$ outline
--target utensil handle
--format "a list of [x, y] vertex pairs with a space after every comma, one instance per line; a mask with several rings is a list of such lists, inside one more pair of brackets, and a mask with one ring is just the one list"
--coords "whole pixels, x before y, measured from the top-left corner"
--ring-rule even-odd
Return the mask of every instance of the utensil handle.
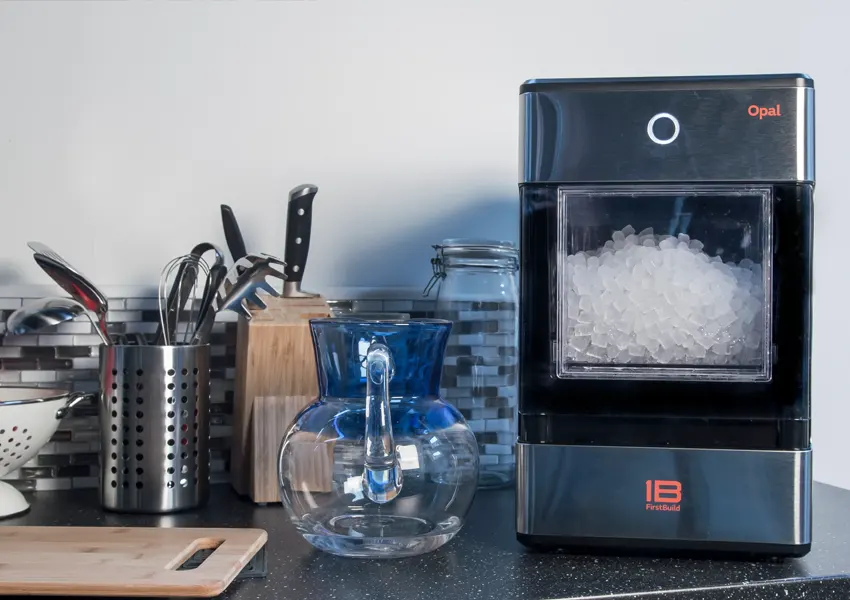
[[[163, 330], [162, 322], [158, 325], [155, 337], [155, 345], [163, 345], [174, 343], [174, 340], [166, 340], [166, 332], [176, 332], [180, 312], [186, 304], [195, 286], [199, 271], [203, 271], [206, 278], [204, 293], [205, 298], [210, 286], [210, 269], [217, 267], [223, 268], [224, 258], [222, 251], [215, 245], [207, 242], [203, 242], [196, 245], [191, 251], [189, 256], [195, 259], [196, 264], [182, 262], [178, 268], [178, 272], [166, 301], [165, 330]], [[214, 267], [207, 267], [202, 256], [209, 251], [213, 251], [215, 255]], [[195, 322], [200, 322], [201, 312]]]
[[82, 392], [74, 392], [69, 395], [64, 406], [58, 409], [55, 414], [55, 418], [59, 420], [63, 419], [71, 409], [82, 401], [91, 398], [95, 398], [95, 394]]
[[247, 254], [247, 249], [234, 213], [230, 206], [222, 204], [221, 209], [222, 221], [226, 242], [234, 263]]
[[57, 254], [49, 247], [47, 245], [40, 242], [31, 241], [26, 244], [33, 252], [51, 257]]
[[193, 345], [209, 343], [210, 333], [215, 320], [216, 311], [214, 305], [214, 300], [219, 289], [227, 273], [227, 268], [223, 265], [213, 265], [210, 271], [199, 312], [196, 329], [193, 335], [191, 342]]
[[170, 345], [174, 340], [165, 339], [171, 334], [172, 336], [176, 330], [179, 310], [185, 303], [190, 292], [190, 288], [194, 285], [195, 278], [191, 268], [189, 270], [186, 262], [182, 262], [179, 267], [177, 274], [169, 291], [165, 304], [165, 328], [161, 319], [156, 331], [154, 345]]
[[319, 189], [314, 185], [307, 184], [296, 187], [292, 190], [289, 197], [286, 230], [286, 244], [284, 257], [285, 267], [284, 273], [287, 281], [292, 282], [298, 282], [302, 281], [310, 244], [313, 201]]

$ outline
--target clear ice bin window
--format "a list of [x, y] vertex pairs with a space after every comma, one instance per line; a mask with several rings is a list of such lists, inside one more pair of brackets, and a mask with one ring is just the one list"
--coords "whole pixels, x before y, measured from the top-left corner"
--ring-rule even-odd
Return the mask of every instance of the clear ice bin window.
[[690, 188], [560, 188], [558, 208], [558, 236], [556, 373], [558, 377], [765, 381], [771, 378], [771, 232], [772, 196], [770, 188], [736, 187]]

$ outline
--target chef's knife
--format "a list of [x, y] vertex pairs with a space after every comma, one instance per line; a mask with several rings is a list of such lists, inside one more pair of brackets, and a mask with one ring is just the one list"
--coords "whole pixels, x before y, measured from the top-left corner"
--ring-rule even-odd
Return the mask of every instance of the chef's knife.
[[236, 219], [232, 209], [227, 205], [221, 204], [221, 211], [223, 227], [228, 248], [231, 254], [234, 263], [247, 254], [247, 250]]
[[313, 201], [319, 189], [315, 185], [304, 184], [293, 189], [289, 194], [284, 261], [286, 278], [283, 289], [283, 297], [287, 298], [300, 297], [315, 297], [318, 295], [300, 290], [308, 255], [311, 231]]

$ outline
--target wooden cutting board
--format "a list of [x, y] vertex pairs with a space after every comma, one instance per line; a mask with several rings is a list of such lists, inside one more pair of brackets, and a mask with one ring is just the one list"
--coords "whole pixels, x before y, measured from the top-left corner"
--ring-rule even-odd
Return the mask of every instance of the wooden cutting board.
[[[261, 529], [216, 528], [152, 528], [72, 527], [9, 527], [0, 527], [0, 595], [120, 596], [131, 597], [211, 597], [222, 593], [250, 560], [266, 543], [267, 533]], [[215, 549], [199, 566], [187, 570], [178, 570], [196, 551]]]

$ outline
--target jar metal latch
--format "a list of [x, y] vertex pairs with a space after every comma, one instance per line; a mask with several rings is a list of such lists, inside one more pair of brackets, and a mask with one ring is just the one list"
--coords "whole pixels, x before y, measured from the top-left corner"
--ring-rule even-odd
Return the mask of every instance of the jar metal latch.
[[423, 297], [427, 297], [438, 282], [446, 277], [445, 267], [443, 257], [443, 246], [438, 244], [431, 246], [436, 251], [437, 255], [431, 259], [432, 275], [422, 293]]

